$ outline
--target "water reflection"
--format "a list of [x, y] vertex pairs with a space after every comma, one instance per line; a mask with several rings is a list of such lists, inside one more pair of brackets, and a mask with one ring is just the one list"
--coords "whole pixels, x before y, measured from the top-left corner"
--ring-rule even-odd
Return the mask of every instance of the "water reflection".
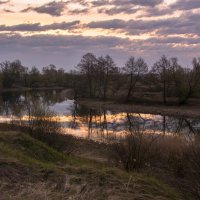
[[78, 105], [74, 100], [67, 99], [62, 93], [62, 91], [50, 90], [45, 91], [36, 91], [20, 93], [16, 92], [4, 93], [0, 94], [0, 113], [1, 115], [0, 122], [23, 121], [28, 120], [30, 105], [46, 104], [49, 108], [57, 113], [55, 120], [58, 120], [62, 125], [64, 133], [76, 136], [103, 142], [108, 142], [117, 140], [135, 130], [139, 130], [147, 134], [151, 134], [167, 136], [192, 137], [200, 132], [200, 123], [198, 119], [192, 119], [180, 118], [165, 116], [148, 114], [136, 113], [113, 112], [99, 108], [100, 109], [92, 109], [85, 106]]
[[76, 111], [72, 111], [72, 113], [75, 113], [73, 122], [76, 122], [76, 126], [72, 126], [71, 129], [77, 130], [81, 130], [82, 132], [76, 134], [82, 134], [77, 136], [82, 136], [83, 131], [84, 130], [84, 137], [92, 138], [92, 139], [104, 141], [105, 140], [109, 141], [111, 140], [115, 140], [128, 134], [136, 129], [148, 134], [157, 134], [167, 136], [179, 136], [188, 138], [190, 136], [199, 133], [200, 129], [200, 125], [199, 120], [191, 119], [178, 118], [158, 115], [145, 114], [131, 113], [119, 113], [111, 112], [103, 110], [95, 110], [87, 108], [84, 108], [84, 115], [78, 113], [80, 112], [83, 113], [82, 108], [78, 106], [78, 110], [76, 106]]

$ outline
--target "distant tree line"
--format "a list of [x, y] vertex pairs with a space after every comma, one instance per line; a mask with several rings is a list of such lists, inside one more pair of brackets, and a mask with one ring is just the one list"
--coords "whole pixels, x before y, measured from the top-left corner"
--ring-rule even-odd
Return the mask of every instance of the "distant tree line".
[[3, 89], [18, 87], [38, 88], [47, 87], [63, 87], [73, 89], [75, 98], [81, 97], [94, 98], [99, 98], [103, 100], [109, 99], [122, 100], [128, 102], [162, 102], [165, 104], [173, 103], [186, 104], [191, 99], [198, 99], [200, 96], [200, 58], [194, 58], [190, 67], [189, 68], [185, 68], [180, 65], [177, 58], [168, 58], [164, 55], [150, 67], [146, 63], [143, 58], [130, 57], [123, 67], [119, 68], [109, 55], [98, 57], [91, 53], [87, 53], [82, 58], [74, 70], [70, 72], [66, 72], [61, 68], [57, 69], [55, 65], [50, 65], [45, 67], [40, 71], [37, 67], [33, 67], [30, 69], [22, 65], [22, 63], [18, 60], [11, 62], [7, 61], [0, 63], [0, 87]]
[[0, 63], [0, 85], [2, 89], [18, 88], [20, 87], [31, 88], [52, 87], [63, 87], [68, 86], [67, 83], [69, 79], [69, 74], [65, 73], [64, 69], [61, 68], [57, 69], [55, 65], [51, 65], [44, 67], [43, 67], [41, 71], [36, 67], [34, 66], [30, 68], [23, 66], [20, 60], [16, 60], [12, 62], [7, 61]]
[[200, 98], [200, 58], [194, 58], [190, 68], [185, 68], [180, 65], [177, 58], [168, 58], [163, 55], [150, 69], [144, 59], [140, 57], [141, 58], [130, 57], [122, 68], [117, 67], [117, 66], [113, 60], [109, 55], [97, 58], [96, 56], [90, 53], [86, 53], [77, 66], [76, 77], [76, 84], [75, 91], [79, 94], [76, 96], [81, 96], [93, 98], [103, 98], [101, 99], [114, 98], [124, 100], [128, 102], [132, 101], [139, 102], [143, 101], [146, 102], [150, 101], [153, 102], [163, 102], [164, 104], [176, 102], [183, 104], [187, 103], [190, 98]]

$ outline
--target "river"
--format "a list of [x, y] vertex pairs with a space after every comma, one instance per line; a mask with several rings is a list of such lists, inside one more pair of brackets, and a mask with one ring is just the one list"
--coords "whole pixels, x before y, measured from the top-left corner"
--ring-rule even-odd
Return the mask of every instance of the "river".
[[173, 136], [177, 137], [191, 138], [200, 132], [200, 120], [196, 119], [188, 118], [149, 114], [129, 112], [116, 112], [109, 110], [105, 110], [101, 107], [94, 109], [92, 109], [88, 106], [79, 105], [76, 101], [69, 99], [63, 95], [62, 90], [47, 90], [43, 91], [15, 92], [9, 92], [1, 93], [0, 98], [0, 123], [17, 123], [21, 121], [26, 121], [28, 114], [27, 110], [31, 105], [36, 107], [42, 104], [46, 105], [49, 110], [53, 111], [55, 115], [54, 119], [60, 123], [64, 134], [70, 134], [77, 137], [103, 142], [111, 142], [119, 139], [129, 133], [136, 130], [146, 134], [151, 134], [170, 137]]

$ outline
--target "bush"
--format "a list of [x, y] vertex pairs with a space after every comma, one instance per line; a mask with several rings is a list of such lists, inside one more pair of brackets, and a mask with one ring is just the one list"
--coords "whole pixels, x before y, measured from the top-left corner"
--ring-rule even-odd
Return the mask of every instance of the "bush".
[[31, 135], [37, 139], [42, 141], [46, 143], [50, 146], [57, 149], [57, 150], [61, 151], [65, 150], [69, 153], [71, 152], [73, 148], [73, 144], [72, 144], [74, 140], [72, 136], [63, 134], [61, 126], [59, 122], [56, 117], [56, 113], [55, 113], [50, 110], [49, 110], [48, 106], [44, 104], [39, 104], [38, 101], [36, 105], [36, 103], [31, 104], [28, 109], [28, 120], [27, 124], [30, 131]]
[[117, 143], [113, 144], [114, 156], [113, 156], [115, 161], [117, 161], [117, 163], [121, 163], [126, 170], [129, 171], [136, 170], [140, 169], [144, 167], [149, 167], [152, 155], [152, 153], [154, 150], [154, 148], [152, 144], [156, 141], [156, 137], [155, 137], [150, 134], [148, 135], [143, 133], [138, 130], [134, 130], [136, 131], [133, 131], [123, 138]]
[[190, 176], [193, 182], [193, 190], [197, 197], [200, 198], [200, 136], [198, 135], [197, 134], [194, 140], [190, 146], [189, 158], [191, 159], [189, 161], [190, 165], [189, 164], [190, 171]]

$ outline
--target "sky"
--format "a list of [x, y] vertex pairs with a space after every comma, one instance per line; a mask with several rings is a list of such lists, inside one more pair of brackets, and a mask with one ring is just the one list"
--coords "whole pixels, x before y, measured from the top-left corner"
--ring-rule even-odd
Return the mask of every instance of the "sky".
[[62, 67], [67, 71], [74, 68], [78, 63], [83, 55], [89, 52], [93, 53], [97, 56], [104, 56], [108, 54], [112, 57], [119, 67], [123, 67], [124, 64], [130, 56], [139, 57], [143, 57], [150, 66], [163, 55], [170, 57], [178, 57], [180, 63], [185, 67], [191, 67], [191, 62], [194, 57], [200, 57], [200, 0], [61, 0], [0, 0], [0, 61], [20, 59], [25, 66], [36, 66], [41, 68], [50, 64], [54, 64], [58, 67]]

